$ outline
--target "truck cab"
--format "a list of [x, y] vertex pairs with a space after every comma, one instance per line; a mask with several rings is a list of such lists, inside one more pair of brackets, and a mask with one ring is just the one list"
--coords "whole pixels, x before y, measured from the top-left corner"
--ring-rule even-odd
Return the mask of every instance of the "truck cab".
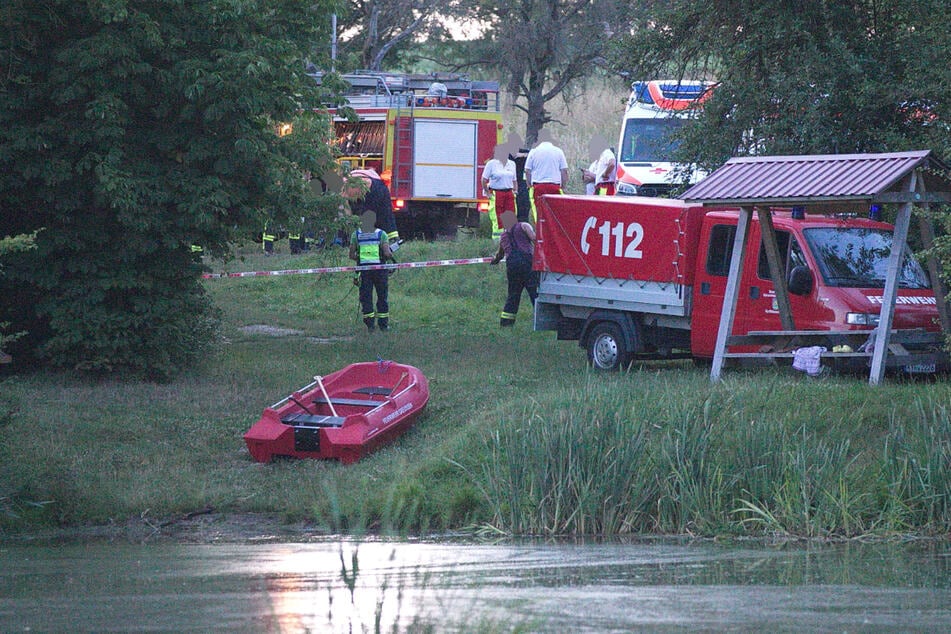
[[[806, 330], [870, 330], [877, 325], [882, 302], [888, 256], [891, 252], [893, 227], [889, 224], [845, 214], [797, 217], [789, 210], [772, 212], [776, 238], [796, 328]], [[712, 212], [705, 216], [696, 271], [691, 348], [695, 357], [712, 358], [736, 229], [736, 212]], [[758, 221], [753, 220], [750, 233], [747, 251], [734, 325], [735, 333], [781, 330], [779, 309]], [[921, 328], [930, 331], [939, 332], [935, 299], [927, 273], [906, 250], [902, 268], [893, 327], [897, 329]]]

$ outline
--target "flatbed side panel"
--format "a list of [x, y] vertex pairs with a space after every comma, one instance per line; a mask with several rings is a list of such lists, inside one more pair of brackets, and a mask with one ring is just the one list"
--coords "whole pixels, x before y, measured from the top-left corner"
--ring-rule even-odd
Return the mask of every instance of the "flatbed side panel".
[[540, 274], [539, 300], [553, 304], [599, 308], [631, 312], [686, 317], [688, 312], [687, 290], [684, 286], [672, 283], [663, 283], [634, 280], [623, 280], [599, 278], [546, 272]]
[[550, 303], [547, 298], [540, 295], [536, 299], [533, 312], [533, 330], [538, 331], [557, 330], [562, 315], [558, 304]]
[[704, 209], [678, 200], [651, 198], [560, 195], [544, 197], [539, 209], [538, 244], [535, 255], [535, 270], [614, 280], [636, 280], [661, 284], [692, 285], [697, 247]]

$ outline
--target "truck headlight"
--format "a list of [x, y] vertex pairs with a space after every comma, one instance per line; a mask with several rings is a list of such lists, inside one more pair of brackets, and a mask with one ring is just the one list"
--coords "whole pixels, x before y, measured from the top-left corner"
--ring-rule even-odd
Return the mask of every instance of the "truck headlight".
[[855, 313], [851, 312], [846, 314], [846, 324], [851, 325], [878, 326], [880, 319], [880, 315], [871, 313]]
[[622, 182], [618, 182], [616, 186], [616, 195], [636, 196], [638, 194], [637, 187], [630, 183]]

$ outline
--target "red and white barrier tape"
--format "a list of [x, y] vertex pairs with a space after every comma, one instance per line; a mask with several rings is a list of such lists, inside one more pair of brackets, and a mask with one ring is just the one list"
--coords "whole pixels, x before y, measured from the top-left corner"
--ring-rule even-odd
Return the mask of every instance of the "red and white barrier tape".
[[210, 273], [201, 275], [203, 279], [293, 275], [347, 272], [353, 272], [365, 270], [417, 268], [489, 263], [493, 259], [489, 257], [477, 258], [412, 262], [359, 266], [323, 267], [319, 268], [263, 271], [234, 272], [230, 273]]

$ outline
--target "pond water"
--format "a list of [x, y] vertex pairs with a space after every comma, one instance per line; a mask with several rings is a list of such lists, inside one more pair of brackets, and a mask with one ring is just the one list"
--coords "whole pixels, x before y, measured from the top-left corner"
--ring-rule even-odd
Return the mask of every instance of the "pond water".
[[449, 542], [335, 540], [313, 543], [207, 544], [120, 544], [99, 542], [48, 546], [0, 545], [0, 631], [142, 632], [161, 631], [295, 632], [564, 632], [709, 631], [930, 632], [951, 631], [951, 544], [933, 542], [825, 545], [649, 541], [622, 543], [528, 543], [480, 544]]

